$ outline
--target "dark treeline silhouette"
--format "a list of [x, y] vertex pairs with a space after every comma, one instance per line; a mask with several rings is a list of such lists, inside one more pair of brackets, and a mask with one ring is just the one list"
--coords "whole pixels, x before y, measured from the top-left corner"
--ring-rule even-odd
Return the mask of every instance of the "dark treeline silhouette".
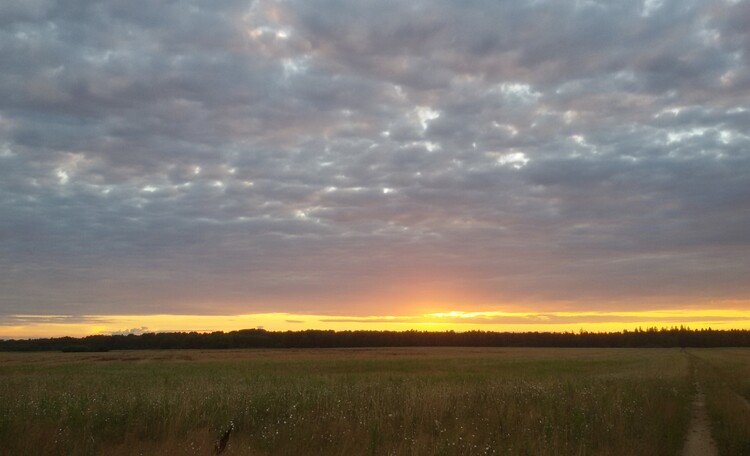
[[237, 331], [202, 333], [195, 332], [149, 333], [138, 335], [94, 335], [81, 338], [66, 337], [0, 341], [0, 351], [53, 351], [76, 352], [120, 350], [169, 349], [286, 348], [400, 347], [435, 347], [439, 346], [486, 347], [711, 347], [750, 346], [750, 330], [715, 330], [711, 329], [691, 330], [684, 327], [667, 328], [603, 333], [585, 332], [527, 332], [523, 333], [472, 331], [465, 332], [391, 331], [348, 331], [312, 330], [279, 332], [260, 329], [246, 329]]

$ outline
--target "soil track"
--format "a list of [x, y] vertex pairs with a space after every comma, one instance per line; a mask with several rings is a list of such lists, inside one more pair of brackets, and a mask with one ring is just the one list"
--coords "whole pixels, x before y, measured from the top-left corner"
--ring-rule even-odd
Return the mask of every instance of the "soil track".
[[692, 406], [691, 421], [682, 455], [685, 456], [718, 456], [719, 452], [715, 442], [711, 436], [710, 423], [705, 404], [705, 397], [698, 383], [696, 383], [696, 394]]

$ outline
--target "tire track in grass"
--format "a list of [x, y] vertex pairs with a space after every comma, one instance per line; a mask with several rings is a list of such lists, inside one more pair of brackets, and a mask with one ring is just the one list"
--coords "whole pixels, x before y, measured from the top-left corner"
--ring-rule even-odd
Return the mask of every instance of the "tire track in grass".
[[682, 453], [682, 456], [719, 456], [718, 448], [711, 434], [711, 430], [710, 421], [706, 407], [705, 395], [697, 378], [697, 373], [694, 368], [694, 375], [696, 392], [693, 401], [691, 409], [691, 419]]

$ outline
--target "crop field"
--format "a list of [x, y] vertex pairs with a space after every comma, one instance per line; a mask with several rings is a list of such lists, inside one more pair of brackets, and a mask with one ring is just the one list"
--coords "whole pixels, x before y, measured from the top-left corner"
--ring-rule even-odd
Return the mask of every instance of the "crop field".
[[139, 454], [214, 454], [216, 441], [233, 425], [223, 454], [460, 455], [680, 455], [691, 425], [691, 407], [697, 388], [703, 391], [714, 440], [721, 454], [750, 454], [750, 349], [564, 349], [502, 348], [401, 348], [397, 349], [216, 350], [132, 351], [97, 353], [0, 353], [0, 454], [122, 455]]

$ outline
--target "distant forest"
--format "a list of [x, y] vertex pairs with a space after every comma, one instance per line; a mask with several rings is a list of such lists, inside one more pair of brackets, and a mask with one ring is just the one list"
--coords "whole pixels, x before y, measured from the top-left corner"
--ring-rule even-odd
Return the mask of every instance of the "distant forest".
[[279, 332], [260, 329], [246, 329], [237, 331], [201, 333], [195, 332], [151, 333], [136, 335], [94, 335], [81, 338], [66, 337], [0, 341], [0, 351], [46, 351], [85, 352], [119, 350], [176, 349], [295, 348], [395, 347], [633, 347], [711, 347], [750, 346], [750, 330], [716, 330], [710, 329], [692, 330], [682, 327], [602, 333], [586, 332], [527, 332], [521, 333], [474, 331], [463, 332], [395, 331], [350, 331], [312, 330]]

